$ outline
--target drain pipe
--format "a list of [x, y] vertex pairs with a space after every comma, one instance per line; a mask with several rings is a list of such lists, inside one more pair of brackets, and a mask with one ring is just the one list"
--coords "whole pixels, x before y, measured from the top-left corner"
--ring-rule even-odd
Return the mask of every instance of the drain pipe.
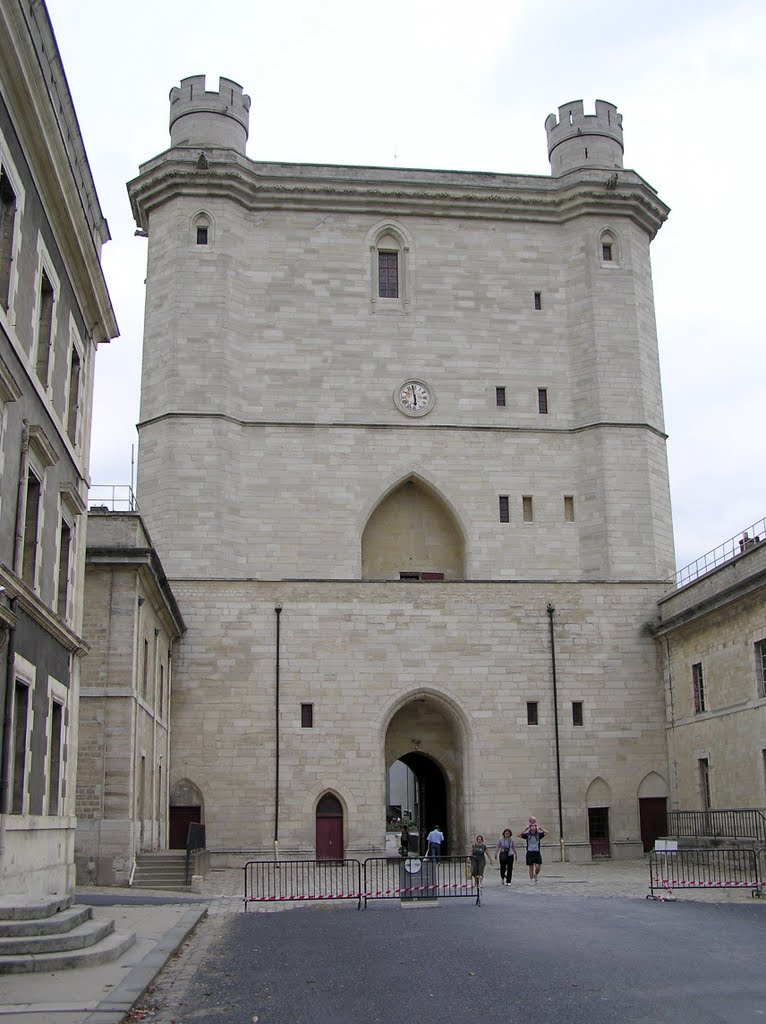
[[561, 863], [565, 863], [565, 846], [563, 824], [562, 795], [561, 780], [559, 727], [555, 643], [553, 618], [555, 613], [555, 607], [549, 602], [546, 607], [549, 623], [554, 712], [555, 742], [556, 768], [560, 846]]
[[282, 605], [277, 605], [274, 609], [276, 617], [275, 658], [275, 781], [274, 804], [274, 852], [275, 860], [279, 861], [279, 824], [280, 744], [279, 725], [280, 703], [280, 620], [282, 609]]

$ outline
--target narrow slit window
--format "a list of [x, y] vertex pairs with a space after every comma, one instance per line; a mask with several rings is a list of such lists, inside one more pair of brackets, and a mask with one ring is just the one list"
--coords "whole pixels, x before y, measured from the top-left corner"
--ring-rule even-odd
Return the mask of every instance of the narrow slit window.
[[38, 544], [40, 499], [41, 495], [41, 483], [31, 470], [28, 475], [24, 526], [22, 578], [29, 587], [33, 588], [35, 584]]
[[527, 701], [527, 724], [531, 726], [538, 726], [538, 702], [534, 701]]
[[538, 412], [541, 414], [548, 414], [549, 410], [548, 399], [548, 392], [547, 388], [538, 388]]
[[15, 192], [8, 176], [4, 170], [0, 170], [0, 305], [7, 311], [9, 307], [10, 297], [11, 267], [12, 269], [14, 228], [17, 206], [17, 200]]
[[532, 496], [527, 495], [522, 497], [522, 518], [524, 523], [530, 523], [534, 521], [534, 505]]
[[313, 728], [313, 703], [301, 703], [301, 728]]
[[584, 722], [583, 711], [583, 701], [572, 701], [572, 720], [573, 726], [583, 726]]
[[755, 643], [756, 672], [757, 671], [758, 696], [762, 697], [766, 696], [766, 638]]
[[564, 496], [564, 518], [565, 522], [574, 522], [575, 518], [574, 497], [572, 496]]
[[48, 805], [48, 815], [59, 815], [61, 790], [62, 762], [63, 706], [55, 700], [51, 706], [50, 735], [50, 763]]
[[693, 696], [695, 713], [700, 714], [706, 710], [706, 704], [702, 663], [697, 663], [692, 665]]
[[60, 527], [59, 549], [58, 591], [57, 596], [57, 613], [61, 619], [66, 619], [69, 588], [71, 533], [70, 526], [63, 520]]
[[11, 814], [24, 814], [24, 798], [26, 786], [27, 740], [27, 735], [29, 708], [29, 686], [16, 681], [14, 693], [13, 750], [13, 773]]
[[603, 242], [602, 245], [602, 260], [605, 262], [613, 262], [613, 246], [611, 242]]
[[538, 311], [542, 309], [542, 293], [539, 291], [534, 291], [534, 309]]
[[52, 339], [54, 299], [54, 292], [53, 287], [46, 273], [42, 271], [40, 287], [38, 314], [38, 331], [36, 369], [38, 377], [43, 385], [47, 387], [50, 367], [50, 359]]
[[67, 416], [67, 435], [72, 443], [76, 445], [77, 439], [78, 414], [80, 398], [81, 364], [77, 350], [73, 347], [70, 362], [68, 403]]
[[399, 298], [399, 280], [398, 253], [381, 251], [378, 255], [378, 296], [384, 298]]
[[510, 523], [510, 515], [509, 496], [505, 495], [500, 495], [498, 500], [499, 520], [502, 523]]
[[496, 394], [496, 407], [506, 407], [506, 389], [503, 385], [495, 388]]
[[205, 225], [198, 225], [196, 229], [196, 244], [204, 246], [208, 245], [208, 227]]

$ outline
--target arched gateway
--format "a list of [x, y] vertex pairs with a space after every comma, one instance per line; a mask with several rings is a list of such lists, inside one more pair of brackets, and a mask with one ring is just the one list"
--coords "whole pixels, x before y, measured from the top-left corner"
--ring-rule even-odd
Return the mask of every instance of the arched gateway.
[[389, 721], [385, 738], [385, 760], [387, 771], [387, 794], [391, 795], [397, 775], [401, 778], [402, 771], [394, 768], [397, 764], [404, 765], [411, 784], [406, 790], [406, 803], [397, 800], [396, 804], [420, 834], [421, 852], [425, 851], [424, 838], [435, 825], [439, 825], [445, 836], [445, 854], [461, 853], [465, 844], [465, 746], [463, 729], [457, 712], [442, 695], [422, 691], [399, 706]]

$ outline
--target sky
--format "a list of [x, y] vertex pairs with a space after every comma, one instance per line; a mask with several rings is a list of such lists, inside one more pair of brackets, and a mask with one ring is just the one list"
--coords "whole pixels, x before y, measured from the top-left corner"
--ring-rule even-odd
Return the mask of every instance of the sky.
[[137, 440], [146, 240], [136, 237], [125, 186], [143, 163], [168, 147], [168, 91], [189, 75], [204, 74], [214, 90], [221, 75], [239, 82], [252, 100], [247, 156], [263, 160], [549, 174], [544, 119], [561, 105], [580, 98], [592, 114], [596, 98], [615, 103], [624, 119], [625, 164], [655, 187], [672, 212], [651, 246], [678, 567], [688, 563], [766, 516], [764, 377], [766, 373], [766, 207], [761, 179], [766, 169], [766, 5], [760, 0], [649, 0], [633, 5], [604, 0], [474, 0], [390, 0], [384, 5], [355, 0], [231, 0], [222, 6], [195, 0], [46, 0], [111, 238], [103, 250], [103, 265], [122, 336], [98, 350], [91, 463], [92, 484], [130, 484]]

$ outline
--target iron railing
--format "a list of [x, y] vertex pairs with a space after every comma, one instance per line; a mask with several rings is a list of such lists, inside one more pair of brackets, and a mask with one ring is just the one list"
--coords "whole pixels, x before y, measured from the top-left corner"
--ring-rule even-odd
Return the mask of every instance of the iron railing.
[[761, 544], [766, 542], [766, 519], [762, 519], [677, 571], [674, 576], [669, 582], [674, 583], [677, 588], [681, 588], [723, 564]]
[[246, 910], [250, 903], [276, 903], [355, 900], [358, 908], [370, 900], [394, 900], [409, 901], [464, 897], [480, 898], [470, 876], [469, 862], [463, 857], [442, 857], [438, 861], [421, 858], [380, 858], [367, 858], [363, 863], [357, 860], [248, 861], [244, 866], [244, 902]]
[[298, 902], [353, 900], [357, 901], [357, 908], [361, 907], [362, 891], [362, 866], [358, 860], [346, 859], [337, 861], [323, 860], [283, 861], [250, 861], [244, 865], [244, 902], [246, 910], [249, 903]]
[[715, 810], [676, 810], [667, 812], [667, 835], [675, 837], [743, 839], [751, 839], [761, 844], [766, 844], [766, 817], [761, 811], [752, 809], [719, 809]]
[[673, 890], [684, 889], [706, 890], [715, 889], [752, 889], [752, 896], [761, 896], [763, 890], [760, 851], [748, 848], [690, 848], [673, 851], [652, 851], [649, 856], [649, 877], [650, 896], [654, 896], [655, 891], [661, 891], [671, 894]]
[[88, 511], [103, 512], [135, 512], [139, 511], [134, 492], [129, 485], [91, 485], [88, 492]]
[[470, 872], [470, 862], [464, 857], [441, 857], [437, 860], [414, 857], [399, 860], [388, 858], [368, 858], [364, 863], [364, 901], [394, 899], [408, 901], [440, 898], [478, 897]]

